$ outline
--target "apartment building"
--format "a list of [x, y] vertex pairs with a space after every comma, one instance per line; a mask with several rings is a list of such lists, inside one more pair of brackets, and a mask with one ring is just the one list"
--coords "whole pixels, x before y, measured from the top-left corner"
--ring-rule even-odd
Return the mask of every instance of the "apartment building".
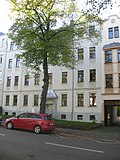
[[102, 82], [102, 99], [103, 97], [102, 103], [104, 124], [107, 126], [115, 124], [118, 125], [120, 124], [120, 18], [116, 15], [112, 15], [114, 16], [109, 16], [107, 20], [106, 19], [103, 25], [103, 26], [102, 53], [102, 75], [103, 73]]
[[7, 39], [5, 38], [7, 38], [5, 34], [1, 32], [0, 33], [0, 115], [2, 111], [2, 107], [3, 95], [3, 91], [4, 79], [4, 75], [5, 63], [6, 49], [6, 43]]
[[[101, 120], [101, 104], [101, 68], [98, 66], [101, 66], [101, 44], [95, 45], [91, 42], [87, 40], [80, 40], [75, 42], [75, 52], [77, 60], [77, 63], [74, 69], [70, 69], [66, 68], [49, 66], [49, 87], [47, 97], [46, 109], [46, 113], [52, 114], [54, 118], [70, 120], [91, 122], [95, 121], [100, 124]], [[4, 80], [3, 99], [3, 114], [7, 114], [14, 115], [24, 112], [28, 111], [33, 112], [39, 112], [40, 104], [40, 100], [43, 82], [42, 81], [42, 74], [32, 74], [30, 70], [22, 65], [21, 60], [15, 55], [20, 54], [20, 50], [19, 46], [15, 46], [12, 41], [8, 38], [8, 45], [6, 55], [6, 63]]]
[[[120, 82], [120, 68], [119, 64], [120, 58], [120, 42], [119, 33], [120, 19], [115, 15], [108, 17], [108, 19], [104, 21], [102, 28], [102, 41], [97, 44], [90, 41], [86, 39], [75, 39], [74, 44], [75, 47], [74, 50], [76, 57], [77, 62], [73, 69], [70, 69], [62, 67], [57, 67], [49, 66], [49, 87], [47, 95], [46, 109], [46, 113], [52, 114], [55, 118], [67, 120], [90, 122], [94, 121], [98, 123], [102, 123], [108, 126], [114, 124], [119, 124], [120, 120], [119, 119], [120, 93], [120, 88], [119, 90]], [[4, 50], [5, 56], [4, 76], [2, 85], [3, 87], [1, 103], [3, 110], [3, 114], [16, 115], [20, 113], [28, 111], [33, 112], [39, 112], [40, 106], [40, 101], [43, 82], [42, 81], [43, 77], [42, 73], [34, 73], [29, 69], [22, 65], [22, 61], [15, 55], [20, 54], [20, 46], [15, 46], [13, 42], [8, 38], [7, 45], [7, 52]], [[1, 50], [0, 55], [2, 55], [2, 51]]]

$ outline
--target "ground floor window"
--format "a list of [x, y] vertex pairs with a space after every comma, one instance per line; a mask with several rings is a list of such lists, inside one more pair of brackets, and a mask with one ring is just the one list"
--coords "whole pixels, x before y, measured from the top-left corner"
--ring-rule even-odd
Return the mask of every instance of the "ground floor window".
[[77, 120], [83, 120], [83, 115], [77, 115]]
[[61, 119], [66, 119], [66, 114], [61, 114]]

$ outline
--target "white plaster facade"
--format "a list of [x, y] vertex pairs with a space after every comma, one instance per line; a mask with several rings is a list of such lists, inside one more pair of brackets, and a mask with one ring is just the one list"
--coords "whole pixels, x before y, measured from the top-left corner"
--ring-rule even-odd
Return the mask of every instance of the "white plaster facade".
[[[62, 119], [91, 122], [94, 120], [89, 117], [91, 116], [95, 116], [95, 122], [100, 123], [106, 121], [105, 123], [107, 124], [107, 118], [109, 118], [108, 111], [104, 108], [110, 108], [107, 107], [108, 103], [115, 103], [114, 107], [115, 108], [111, 110], [111, 114], [114, 115], [116, 114], [116, 107], [120, 105], [119, 103], [120, 97], [120, 80], [119, 76], [120, 72], [120, 64], [118, 61], [118, 51], [120, 48], [119, 44], [120, 42], [120, 18], [115, 15], [108, 17], [108, 19], [104, 21], [102, 28], [102, 42], [97, 45], [95, 45], [91, 42], [87, 40], [80, 40], [77, 42], [75, 42], [76, 47], [75, 52], [77, 56], [77, 50], [83, 47], [84, 55], [82, 60], [78, 60], [76, 65], [74, 69], [70, 69], [59, 67], [55, 67], [49, 66], [49, 71], [52, 75], [52, 84], [49, 85], [49, 95], [48, 95], [46, 112], [52, 114], [55, 118]], [[24, 85], [24, 76], [30, 71], [21, 66], [16, 68], [16, 59], [15, 55], [21, 51], [17, 49], [10, 50], [10, 45], [11, 41], [9, 39], [8, 44], [8, 49], [6, 55], [6, 62], [4, 82], [3, 99], [2, 105], [3, 109], [3, 114], [18, 114], [25, 111], [39, 112], [39, 108], [40, 100], [42, 85], [42, 75], [40, 75], [40, 85], [34, 85], [34, 75], [31, 75], [29, 81], [29, 85], [27, 86]], [[106, 74], [113, 74], [113, 88], [106, 88]], [[113, 35], [113, 38], [109, 38], [109, 28], [113, 28], [118, 27], [119, 35], [116, 39]], [[105, 51], [112, 50], [112, 63], [105, 63]], [[96, 95], [96, 103], [94, 106], [90, 106], [90, 94], [93, 93]], [[96, 70], [96, 79], [94, 82], [90, 82], [90, 70]], [[78, 73], [81, 69], [84, 73], [84, 81], [79, 83], [78, 82]], [[79, 93], [83, 95], [83, 105], [78, 107], [78, 97]], [[67, 72], [67, 83], [62, 83], [62, 72]], [[95, 47], [95, 57], [90, 58], [90, 50], [89, 52], [90, 47]], [[23, 99], [24, 95], [28, 95], [28, 105], [23, 107]], [[67, 95], [67, 105], [62, 105], [62, 95]], [[38, 95], [39, 99], [38, 106], [34, 106], [34, 95]], [[18, 86], [14, 86], [14, 82], [15, 76], [19, 76], [19, 82]], [[17, 104], [15, 107], [13, 104], [13, 95], [17, 95]], [[6, 86], [8, 76], [11, 76], [11, 83], [10, 87]], [[6, 105], [6, 95], [10, 95], [10, 100], [9, 105]], [[8, 69], [8, 63], [9, 59], [12, 59], [12, 67]], [[112, 122], [117, 119], [113, 115]], [[0, 49], [0, 55], [2, 51]]]

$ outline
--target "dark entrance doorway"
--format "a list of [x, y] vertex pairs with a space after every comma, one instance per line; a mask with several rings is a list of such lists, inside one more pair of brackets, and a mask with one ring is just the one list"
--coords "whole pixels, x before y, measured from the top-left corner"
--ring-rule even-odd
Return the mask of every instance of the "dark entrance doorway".
[[105, 100], [104, 103], [104, 112], [105, 126], [120, 126], [120, 100]]

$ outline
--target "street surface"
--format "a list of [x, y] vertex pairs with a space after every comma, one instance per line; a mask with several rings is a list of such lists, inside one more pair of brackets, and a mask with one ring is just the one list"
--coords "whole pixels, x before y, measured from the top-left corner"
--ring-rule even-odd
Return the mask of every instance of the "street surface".
[[120, 160], [120, 144], [106, 143], [102, 143], [95, 141], [89, 140], [89, 139], [71, 137], [66, 137], [58, 135], [52, 134], [38, 134], [38, 135], [31, 132], [24, 131], [18, 130], [9, 130], [5, 128], [1, 127], [0, 128], [0, 160], [52, 160]]

